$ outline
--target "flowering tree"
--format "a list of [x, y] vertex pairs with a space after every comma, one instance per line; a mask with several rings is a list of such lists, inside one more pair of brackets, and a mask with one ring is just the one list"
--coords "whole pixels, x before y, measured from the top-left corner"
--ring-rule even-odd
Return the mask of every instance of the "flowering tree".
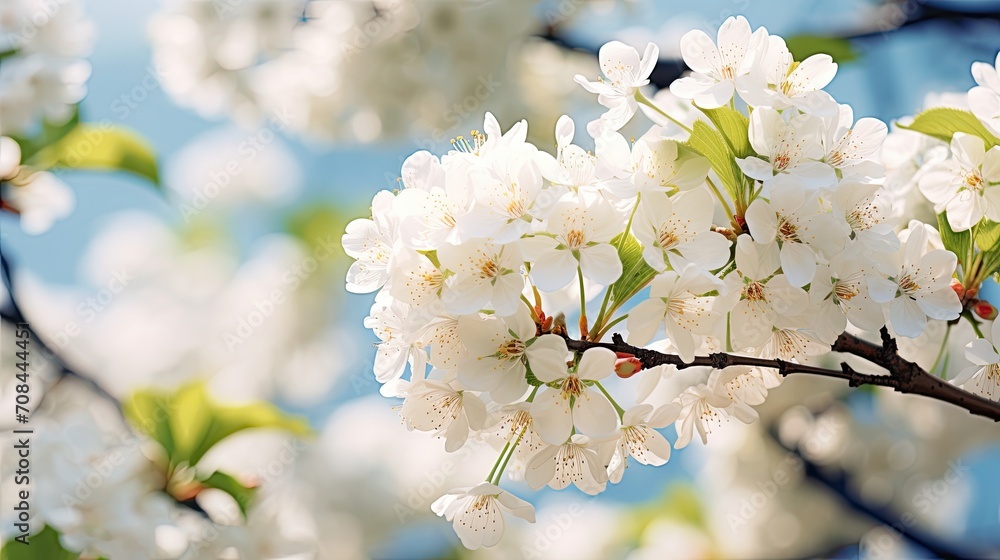
[[[875, 118], [860, 118], [822, 90], [836, 75], [837, 63], [823, 53], [795, 62], [784, 40], [737, 17], [723, 22], [716, 40], [696, 30], [681, 38], [681, 53], [692, 72], [652, 100], [642, 94], [659, 55], [653, 43], [643, 53], [616, 41], [600, 49], [601, 78], [575, 78], [608, 111], [585, 127], [595, 146], [592, 153], [575, 144], [576, 126], [568, 116], [558, 119], [554, 157], [527, 142], [527, 121], [506, 130], [487, 112], [483, 130], [453, 141], [453, 149], [440, 157], [421, 150], [402, 163], [402, 190], [375, 194], [370, 217], [349, 223], [342, 246], [355, 261], [346, 277], [349, 292], [378, 292], [366, 324], [380, 339], [374, 370], [384, 396], [404, 398], [401, 413], [409, 428], [442, 436], [449, 453], [482, 438], [500, 451], [482, 483], [449, 491], [432, 505], [434, 512], [448, 519], [467, 548], [497, 545], [504, 531], [504, 512], [533, 521], [533, 506], [499, 487], [505, 473], [535, 488], [574, 486], [592, 495], [621, 480], [630, 461], [660, 466], [670, 459], [671, 445], [657, 430], [673, 423], [682, 449], [697, 435], [705, 443], [714, 426], [732, 419], [751, 424], [769, 392], [791, 374], [825, 376], [935, 398], [994, 421], [1000, 420], [1000, 354], [994, 346], [996, 308], [978, 297], [982, 285], [1000, 269], [1000, 80], [995, 66], [977, 62], [968, 109], [932, 108], [896, 126], [950, 145], [950, 154], [923, 171], [918, 190], [935, 207], [936, 223], [898, 220], [915, 214], [916, 198], [886, 188], [880, 150], [889, 128]], [[896, 337], [916, 338], [932, 327], [948, 330], [965, 320], [978, 336], [965, 347], [971, 366], [949, 381], [933, 374], [945, 349], [929, 369], [900, 355]], [[653, 383], [684, 373], [684, 389], [668, 401], [649, 399]], [[656, 124], [632, 143], [618, 132], [641, 109]], [[630, 378], [644, 369], [643, 381], [628, 401], [614, 396], [609, 377]], [[835, 368], [831, 351], [845, 356]]]
[[[566, 29], [609, 7], [607, 2], [384, 0], [179, 0], [163, 3], [146, 23], [151, 49], [100, 49], [89, 63], [95, 34], [114, 37], [133, 14], [104, 9], [86, 17], [80, 0], [9, 0], [0, 4], [0, 355], [0, 428], [0, 558], [354, 558], [413, 555], [440, 532], [413, 530], [444, 515], [469, 547], [498, 545], [476, 557], [684, 557], [808, 557], [835, 545], [875, 554], [901, 540], [941, 557], [984, 557], [975, 542], [940, 542], [931, 530], [985, 500], [967, 500], [964, 460], [997, 440], [984, 417], [996, 419], [996, 329], [990, 297], [996, 261], [998, 81], [995, 65], [975, 64], [977, 88], [890, 125], [854, 115], [822, 91], [838, 67], [800, 35], [783, 41], [732, 17], [714, 39], [694, 31], [681, 44], [686, 64], [614, 42], [598, 52], [573, 42]], [[343, 246], [355, 260], [347, 281], [350, 292], [379, 292], [365, 325], [382, 341], [371, 354], [335, 309], [342, 300], [343, 173], [308, 177], [301, 160], [337, 162], [339, 140], [363, 143], [405, 138], [436, 152], [458, 128], [479, 120], [488, 104], [485, 129], [455, 139], [450, 153], [417, 152], [404, 163], [399, 191], [377, 193], [369, 217], [349, 224]], [[632, 488], [644, 484], [634, 464], [663, 465], [696, 434], [710, 445], [685, 452], [685, 462], [707, 459], [694, 474], [675, 462], [672, 475], [642, 490], [641, 504], [563, 495], [535, 506], [511, 494], [510, 478], [533, 488], [575, 486], [593, 495], [621, 481], [630, 464]], [[862, 19], [894, 26], [961, 15], [938, 6], [900, 19], [884, 16], [891, 3], [873, 4]], [[36, 233], [75, 249], [80, 224], [100, 228], [79, 255], [32, 251]], [[116, 172], [157, 210], [113, 208], [136, 193], [89, 189]], [[562, 113], [595, 95], [608, 112], [581, 129]], [[868, 399], [843, 380], [932, 397]], [[212, 125], [176, 152], [162, 130]], [[297, 195], [332, 188], [336, 203], [288, 208]], [[79, 267], [73, 284], [31, 274], [40, 261], [46, 270]], [[656, 124], [641, 139], [629, 139], [640, 110]], [[895, 496], [885, 510], [871, 506], [870, 485]], [[228, 118], [224, 129], [184, 114], [182, 106], [206, 118]], [[820, 40], [841, 63], [846, 41]], [[880, 424], [874, 428], [857, 403], [875, 406]], [[310, 141], [310, 150], [285, 148], [287, 137]], [[381, 386], [405, 422], [372, 390]], [[512, 114], [529, 119], [503, 131]], [[376, 165], [350, 170], [377, 176]]]

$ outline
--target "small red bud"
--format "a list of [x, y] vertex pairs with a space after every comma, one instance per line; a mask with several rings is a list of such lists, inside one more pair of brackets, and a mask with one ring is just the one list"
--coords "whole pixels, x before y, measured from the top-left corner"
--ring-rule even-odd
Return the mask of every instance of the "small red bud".
[[991, 304], [983, 300], [979, 300], [974, 306], [973, 309], [976, 315], [985, 320], [991, 320], [996, 319], [998, 312], [996, 308]]
[[951, 282], [951, 287], [955, 292], [960, 299], [964, 298], [966, 290], [963, 284], [957, 279], [953, 279]]
[[639, 359], [632, 356], [633, 357], [622, 358], [618, 359], [615, 364], [615, 372], [618, 377], [623, 378], [629, 378], [643, 368], [643, 364]]

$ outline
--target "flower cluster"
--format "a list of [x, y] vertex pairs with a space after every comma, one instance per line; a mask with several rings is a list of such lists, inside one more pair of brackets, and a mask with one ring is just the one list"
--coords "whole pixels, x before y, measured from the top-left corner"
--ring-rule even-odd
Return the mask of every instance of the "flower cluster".
[[363, 142], [415, 132], [437, 144], [448, 139], [442, 132], [468, 120], [488, 98], [495, 105], [510, 103], [509, 112], [524, 110], [525, 101], [512, 86], [519, 76], [507, 70], [507, 57], [517, 55], [515, 48], [531, 31], [533, 1], [521, 0], [498, 3], [441, 2], [433, 0], [329, 0], [322, 2], [287, 0], [220, 1], [182, 0], [166, 4], [151, 20], [150, 35], [159, 79], [168, 95], [179, 104], [193, 109], [203, 116], [230, 116], [240, 123], [254, 123], [268, 116], [282, 116], [291, 132], [323, 139], [352, 138]]
[[[504, 472], [536, 489], [575, 487], [594, 495], [620, 480], [630, 460], [653, 466], [667, 463], [672, 447], [658, 429], [675, 424], [678, 449], [730, 419], [749, 424], [757, 419], [755, 408], [782, 379], [774, 369], [753, 367], [703, 368], [645, 368], [640, 358], [599, 343], [618, 326], [630, 344], [673, 353], [689, 364], [696, 356], [718, 351], [795, 361], [825, 352], [847, 328], [918, 337], [930, 322], [958, 320], [980, 282], [996, 269], [963, 267], [954, 282], [959, 261], [949, 235], [994, 218], [990, 187], [998, 182], [997, 147], [987, 151], [979, 138], [955, 134], [955, 156], [921, 181], [921, 189], [946, 212], [952, 228], [944, 238], [934, 227], [915, 220], [898, 229], [878, 152], [889, 131], [877, 118], [859, 118], [823, 90], [836, 74], [837, 64], [823, 53], [795, 62], [784, 40], [739, 18], [728, 18], [715, 40], [696, 30], [682, 37], [681, 51], [692, 73], [674, 83], [669, 92], [687, 106], [685, 115], [652, 102], [642, 93], [659, 54], [652, 43], [643, 53], [615, 41], [600, 49], [600, 79], [576, 78], [608, 111], [586, 127], [595, 149], [577, 146], [575, 123], [566, 115], [556, 123], [554, 156], [528, 143], [525, 120], [504, 131], [490, 113], [482, 131], [453, 141], [454, 149], [440, 157], [421, 150], [404, 161], [399, 192], [380, 191], [372, 200], [371, 217], [350, 223], [342, 243], [354, 262], [346, 278], [350, 292], [378, 294], [365, 324], [380, 338], [374, 369], [384, 395], [404, 398], [400, 413], [409, 428], [441, 435], [449, 452], [481, 439], [501, 450], [484, 483], [450, 492], [433, 505], [470, 549], [497, 544], [503, 529], [503, 511], [532, 521], [532, 507], [498, 487]], [[642, 108], [660, 122], [631, 143], [617, 131]], [[624, 407], [615, 396], [613, 377], [627, 378], [644, 369], [637, 400]], [[973, 349], [980, 362], [998, 362], [996, 349], [979, 344]], [[995, 92], [995, 70], [978, 69], [981, 88]], [[669, 377], [676, 390], [659, 391], [657, 381]], [[578, 319], [578, 336], [572, 335], [566, 316]], [[997, 376], [995, 364], [975, 376]], [[969, 251], [988, 262], [987, 249]]]
[[89, 54], [93, 40], [93, 25], [84, 16], [79, 2], [75, 0], [52, 2], [36, 0], [12, 0], [0, 6], [0, 72], [0, 210], [20, 213], [20, 223], [26, 233], [34, 235], [47, 231], [54, 222], [70, 215], [75, 203], [73, 193], [66, 184], [52, 173], [22, 164], [22, 148], [18, 140], [52, 134], [42, 126], [57, 128], [73, 125], [76, 106], [86, 94], [86, 82], [90, 75], [90, 65], [84, 58]]
[[93, 25], [83, 15], [80, 2], [76, 0], [63, 0], [52, 2], [41, 0], [9, 0], [0, 5], [0, 51], [3, 55], [3, 63], [0, 67], [0, 129], [5, 135], [32, 133], [42, 119], [61, 125], [71, 117], [75, 106], [86, 94], [86, 82], [90, 75], [90, 64], [84, 59], [89, 53], [93, 40]]
[[19, 213], [21, 227], [27, 234], [36, 235], [48, 231], [54, 222], [66, 218], [72, 211], [75, 205], [75, 196], [69, 186], [57, 176], [49, 171], [37, 169], [29, 165], [22, 165], [22, 151], [17, 141], [7, 136], [0, 136], [0, 201], [3, 209]]

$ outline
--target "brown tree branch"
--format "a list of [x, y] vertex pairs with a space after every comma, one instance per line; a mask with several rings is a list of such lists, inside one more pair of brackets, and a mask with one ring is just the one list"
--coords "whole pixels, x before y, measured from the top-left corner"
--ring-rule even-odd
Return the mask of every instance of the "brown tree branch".
[[887, 370], [887, 375], [860, 373], [845, 362], [841, 363], [841, 369], [830, 369], [778, 359], [769, 359], [725, 353], [713, 353], [706, 356], [697, 356], [690, 362], [684, 362], [679, 356], [627, 344], [619, 333], [612, 334], [612, 342], [596, 342], [566, 338], [568, 349], [580, 352], [598, 347], [636, 356], [646, 368], [670, 364], [680, 369], [697, 366], [710, 367], [717, 369], [733, 366], [751, 366], [777, 369], [782, 376], [794, 374], [809, 374], [845, 380], [852, 387], [867, 385], [887, 387], [899, 392], [924, 396], [952, 404], [965, 409], [973, 414], [1000, 421], [1000, 403], [986, 399], [964, 390], [928, 373], [915, 363], [906, 360], [899, 356], [895, 341], [884, 327], [881, 332], [883, 344], [878, 345], [846, 333], [841, 334], [832, 346], [830, 350], [854, 355]]

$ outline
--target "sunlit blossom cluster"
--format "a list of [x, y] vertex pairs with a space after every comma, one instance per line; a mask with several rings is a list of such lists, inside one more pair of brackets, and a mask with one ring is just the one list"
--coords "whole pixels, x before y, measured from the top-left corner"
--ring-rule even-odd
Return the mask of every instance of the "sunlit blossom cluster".
[[507, 71], [508, 58], [516, 54], [515, 45], [531, 33], [532, 3], [524, 0], [509, 2], [442, 2], [434, 0], [334, 0], [314, 3], [300, 0], [216, 1], [185, 0], [168, 4], [151, 20], [150, 33], [158, 77], [172, 99], [206, 117], [230, 116], [242, 124], [252, 124], [274, 115], [286, 116], [291, 132], [322, 139], [354, 139], [365, 142], [412, 132], [439, 144], [438, 135], [480, 114], [488, 99], [497, 111], [507, 104], [521, 109], [514, 87], [515, 76]]
[[[672, 446], [658, 430], [674, 424], [678, 449], [727, 422], [753, 423], [757, 407], [782, 380], [774, 368], [647, 367], [636, 356], [599, 345], [617, 332], [630, 344], [676, 355], [688, 363], [713, 351], [795, 361], [825, 353], [846, 329], [916, 338], [932, 323], [954, 321], [968, 308], [983, 277], [946, 246], [935, 224], [901, 220], [893, 204], [905, 200], [885, 187], [886, 171], [878, 157], [889, 128], [876, 118], [861, 118], [823, 90], [837, 73], [837, 63], [823, 53], [796, 62], [783, 39], [738, 17], [726, 20], [715, 39], [695, 30], [681, 38], [681, 53], [692, 71], [669, 89], [686, 110], [657, 105], [643, 94], [659, 54], [652, 43], [643, 52], [615, 41], [600, 48], [601, 77], [576, 79], [607, 111], [586, 127], [588, 149], [575, 143], [581, 135], [567, 115], [556, 124], [554, 155], [526, 142], [528, 122], [521, 120], [505, 131], [489, 112], [482, 130], [455, 139], [448, 154], [414, 153], [403, 163], [399, 190], [376, 193], [369, 218], [351, 222], [342, 243], [354, 261], [347, 276], [348, 291], [378, 294], [365, 324], [380, 340], [373, 370], [385, 396], [403, 398], [400, 414], [409, 428], [442, 436], [448, 452], [484, 440], [500, 452], [483, 482], [450, 491], [434, 504], [434, 511], [450, 520], [466, 547], [494, 546], [502, 538], [505, 514], [533, 521], [533, 507], [499, 487], [505, 473], [535, 489], [574, 486], [592, 495], [621, 480], [629, 462], [660, 466], [669, 460]], [[919, 187], [957, 233], [993, 219], [1000, 147], [985, 150], [980, 139], [956, 133], [950, 158], [924, 174]], [[969, 348], [976, 367], [955, 381], [997, 379], [998, 352], [986, 338]], [[996, 94], [996, 69], [977, 66], [976, 113], [989, 126], [989, 95]], [[659, 122], [638, 139], [627, 139], [618, 132], [642, 108]], [[639, 392], [628, 400], [617, 397], [617, 378], [639, 377]], [[654, 389], [660, 378], [683, 378], [683, 388], [665, 397]]]
[[93, 39], [93, 26], [85, 16], [78, 1], [13, 0], [0, 6], [0, 113], [0, 180], [3, 209], [20, 213], [22, 227], [27, 234], [38, 234], [47, 231], [55, 221], [66, 217], [74, 207], [74, 195], [65, 183], [51, 173], [21, 166], [22, 150], [15, 138], [25, 138], [39, 134], [44, 124], [55, 128], [64, 125], [73, 118], [76, 107], [86, 93], [86, 82], [90, 75], [90, 65], [84, 58], [89, 55]]
[[64, 123], [72, 116], [75, 106], [86, 94], [86, 82], [90, 75], [90, 65], [84, 58], [89, 55], [93, 40], [93, 25], [83, 14], [81, 3], [76, 0], [11, 0], [0, 5], [0, 51], [3, 55], [3, 63], [0, 67], [0, 131], [7, 135], [34, 133], [43, 119], [57, 125]]

